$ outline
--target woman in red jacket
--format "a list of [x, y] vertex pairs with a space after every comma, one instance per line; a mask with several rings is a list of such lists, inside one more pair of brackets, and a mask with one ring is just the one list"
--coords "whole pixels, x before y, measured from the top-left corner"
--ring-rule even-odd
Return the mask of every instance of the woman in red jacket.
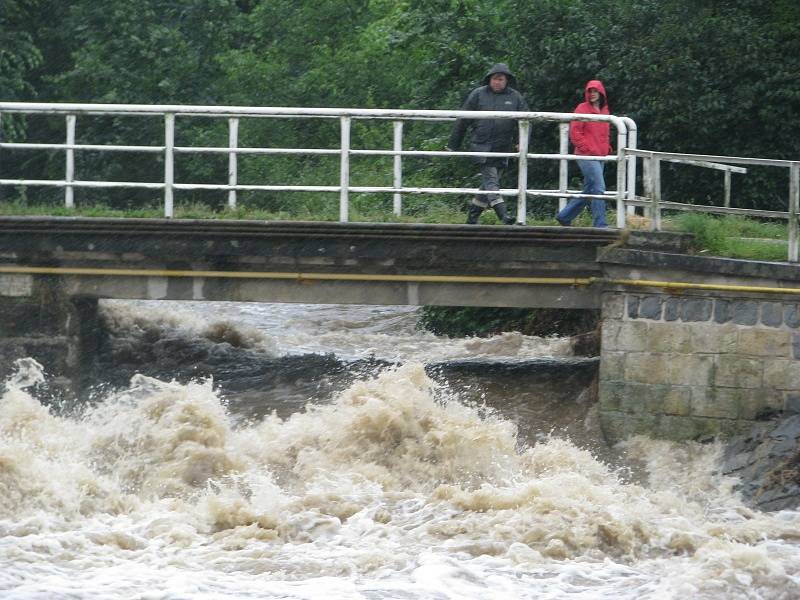
[[[591, 156], [606, 156], [612, 152], [609, 134], [610, 127], [608, 122], [592, 121], [572, 121], [570, 125], [570, 137], [576, 155]], [[607, 227], [605, 199], [576, 197], [571, 199], [565, 207], [557, 214], [556, 219], [561, 225], [568, 226], [588, 204], [591, 208], [593, 227]], [[584, 114], [610, 114], [605, 88], [600, 80], [590, 80], [585, 87], [585, 101], [577, 106], [574, 112]], [[583, 177], [583, 194], [602, 195], [606, 191], [603, 171], [605, 162], [594, 160], [576, 160]]]

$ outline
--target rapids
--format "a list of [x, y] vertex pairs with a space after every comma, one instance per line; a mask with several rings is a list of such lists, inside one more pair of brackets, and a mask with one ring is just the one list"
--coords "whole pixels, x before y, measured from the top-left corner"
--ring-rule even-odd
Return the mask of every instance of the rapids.
[[[282, 412], [276, 394], [268, 397], [272, 410], [254, 410], [254, 389], [227, 391], [206, 373], [187, 378], [152, 377], [145, 367], [121, 384], [96, 388], [81, 404], [65, 406], [37, 396], [47, 375], [33, 359], [17, 360], [15, 374], [3, 384], [0, 400], [0, 597], [16, 599], [217, 599], [221, 598], [344, 599], [462, 599], [571, 598], [594, 599], [741, 598], [790, 599], [800, 597], [800, 512], [761, 513], [747, 508], [733, 491], [735, 481], [717, 473], [720, 446], [632, 439], [605, 459], [596, 444], [590, 402], [551, 390], [561, 409], [540, 390], [518, 400], [524, 386], [497, 385], [490, 376], [522, 378], [536, 357], [567, 361], [558, 377], [573, 373], [568, 341], [505, 336], [487, 340], [441, 340], [413, 330], [413, 312], [401, 308], [333, 312], [295, 323], [285, 314], [259, 321], [256, 307], [175, 307], [160, 313], [138, 302], [107, 305], [107, 320], [116, 333], [108, 356], [134, 364], [146, 347], [181, 335], [210, 340], [218, 353], [239, 361], [247, 352], [274, 367], [289, 354], [331, 353], [338, 374], [348, 371], [342, 360], [362, 361], [356, 370], [328, 386], [306, 386]], [[451, 361], [469, 369], [430, 369], [429, 364]], [[331, 373], [330, 363], [311, 362], [312, 368]], [[175, 365], [190, 363], [198, 356], [196, 352]], [[544, 410], [523, 407], [540, 402]]]

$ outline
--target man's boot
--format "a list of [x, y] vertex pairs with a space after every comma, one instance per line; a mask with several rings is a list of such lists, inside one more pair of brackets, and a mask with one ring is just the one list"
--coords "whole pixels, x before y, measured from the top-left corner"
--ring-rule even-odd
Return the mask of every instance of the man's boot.
[[497, 215], [501, 222], [507, 225], [515, 224], [515, 219], [508, 214], [507, 208], [505, 202], [501, 202], [494, 205], [494, 209]]
[[480, 216], [483, 210], [483, 208], [477, 205], [471, 204], [468, 209], [467, 224], [477, 224]]

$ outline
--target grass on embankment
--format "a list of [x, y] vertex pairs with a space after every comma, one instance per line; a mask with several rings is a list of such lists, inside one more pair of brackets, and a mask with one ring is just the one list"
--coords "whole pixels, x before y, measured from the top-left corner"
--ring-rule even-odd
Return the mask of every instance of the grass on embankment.
[[[680, 213], [663, 219], [663, 229], [694, 234], [691, 252], [704, 255], [767, 261], [787, 261], [787, 226], [785, 222], [750, 219], [735, 215], [717, 216], [698, 213]], [[337, 221], [339, 217], [337, 201], [323, 207], [318, 202], [312, 207], [300, 202], [293, 211], [272, 211], [241, 205], [234, 209], [227, 208], [215, 209], [201, 203], [175, 203], [174, 218], [197, 219], [284, 220]], [[350, 222], [367, 222], [442, 223], [464, 224], [465, 212], [451, 202], [435, 199], [411, 202], [404, 207], [404, 214], [398, 217], [393, 214], [390, 207], [370, 202], [352, 202], [350, 209]], [[163, 218], [163, 205], [154, 205], [133, 209], [116, 209], [103, 204], [79, 205], [71, 210], [62, 205], [37, 204], [17, 200], [0, 203], [0, 215], [79, 216], [88, 217], [135, 218]], [[485, 210], [481, 218], [481, 224], [494, 224], [498, 222], [492, 210]], [[529, 225], [556, 225], [554, 218], [533, 218], [528, 220]], [[575, 221], [574, 226], [590, 226], [591, 220], [587, 211]], [[615, 223], [615, 214], [610, 211], [608, 218], [609, 223]], [[647, 229], [647, 224], [640, 221], [638, 227]]]
[[787, 261], [788, 241], [787, 224], [783, 222], [750, 219], [735, 215], [716, 216], [697, 213], [684, 213], [665, 221], [665, 229], [690, 233], [694, 235], [692, 246], [692, 252], [715, 256], [766, 261]]

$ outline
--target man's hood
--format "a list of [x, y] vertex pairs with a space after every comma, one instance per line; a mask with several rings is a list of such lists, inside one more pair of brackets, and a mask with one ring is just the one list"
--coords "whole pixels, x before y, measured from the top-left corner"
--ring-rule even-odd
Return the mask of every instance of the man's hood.
[[482, 85], [488, 85], [492, 75], [500, 73], [505, 74], [508, 78], [508, 86], [512, 87], [516, 85], [516, 78], [511, 72], [507, 64], [503, 63], [497, 63], [492, 66], [482, 80]]

